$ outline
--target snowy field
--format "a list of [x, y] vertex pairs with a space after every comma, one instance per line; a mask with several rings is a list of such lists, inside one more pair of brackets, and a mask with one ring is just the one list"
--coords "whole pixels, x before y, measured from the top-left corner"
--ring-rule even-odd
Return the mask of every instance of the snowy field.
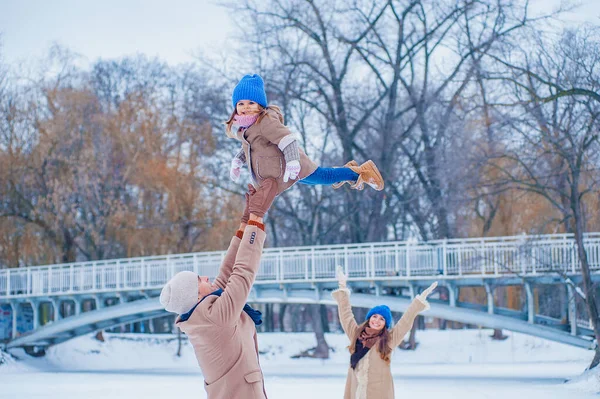
[[[579, 376], [593, 356], [592, 352], [517, 334], [502, 342], [492, 341], [490, 330], [450, 330], [446, 331], [420, 331], [418, 335], [419, 347], [415, 352], [395, 351], [392, 364], [397, 398], [427, 398], [434, 397], [470, 399], [480, 398], [515, 399], [555, 398], [559, 399], [598, 398], [593, 392], [600, 392], [600, 382], [597, 375], [578, 377], [577, 381], [565, 384], [565, 380]], [[191, 348], [185, 340], [181, 358], [176, 356], [177, 342], [173, 336], [162, 335], [105, 334], [106, 342], [102, 343], [88, 335], [51, 348], [45, 358], [34, 359], [21, 352], [14, 352], [17, 359], [4, 355], [4, 364], [0, 365], [0, 398], [23, 399], [51, 398], [70, 399], [109, 399], [157, 398], [200, 399], [205, 397], [202, 378]], [[266, 388], [270, 399], [342, 398], [349, 355], [346, 349], [348, 340], [342, 334], [327, 334], [327, 340], [334, 350], [329, 360], [307, 359], [293, 359], [289, 357], [314, 345], [314, 336], [308, 333], [288, 334], [260, 334], [261, 361], [266, 379]]]

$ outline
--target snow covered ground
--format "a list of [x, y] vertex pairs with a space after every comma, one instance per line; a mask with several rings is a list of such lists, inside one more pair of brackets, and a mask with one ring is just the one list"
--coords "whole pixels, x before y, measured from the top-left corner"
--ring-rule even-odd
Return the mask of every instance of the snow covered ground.
[[[505, 342], [491, 341], [491, 330], [450, 330], [446, 331], [420, 331], [418, 335], [419, 347], [415, 352], [395, 351], [392, 363], [397, 399], [416, 396], [473, 399], [477, 398], [518, 399], [552, 398], [563, 399], [598, 397], [592, 392], [600, 392], [600, 383], [597, 374], [580, 375], [593, 356], [592, 352], [514, 333]], [[106, 342], [102, 343], [89, 336], [81, 337], [51, 348], [46, 357], [34, 359], [21, 352], [14, 352], [19, 361], [4, 354], [4, 364], [0, 365], [0, 398], [23, 399], [51, 398], [70, 399], [119, 399], [176, 397], [181, 398], [206, 398], [202, 378], [191, 347], [185, 340], [181, 358], [176, 356], [177, 342], [173, 335], [105, 334]], [[291, 359], [290, 356], [315, 345], [314, 336], [308, 333], [286, 334], [260, 334], [261, 362], [265, 374], [267, 392], [270, 398], [342, 398], [348, 361], [347, 340], [342, 334], [328, 334], [327, 340], [334, 350], [329, 360], [307, 359]], [[563, 381], [576, 377], [569, 385]]]

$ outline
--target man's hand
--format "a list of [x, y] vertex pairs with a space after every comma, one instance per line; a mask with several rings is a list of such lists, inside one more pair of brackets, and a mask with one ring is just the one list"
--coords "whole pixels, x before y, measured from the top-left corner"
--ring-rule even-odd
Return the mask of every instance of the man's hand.
[[249, 201], [248, 203], [249, 213], [261, 218], [263, 218], [266, 213], [269, 209], [278, 193], [278, 185], [276, 180], [272, 178], [268, 178], [263, 181], [261, 185], [254, 194], [250, 195]]
[[250, 213], [249, 208], [249, 203], [250, 197], [256, 193], [256, 190], [252, 184], [248, 184], [248, 190], [245, 194], [245, 206], [243, 214], [241, 218], [241, 223], [243, 224], [247, 224], [249, 220]]

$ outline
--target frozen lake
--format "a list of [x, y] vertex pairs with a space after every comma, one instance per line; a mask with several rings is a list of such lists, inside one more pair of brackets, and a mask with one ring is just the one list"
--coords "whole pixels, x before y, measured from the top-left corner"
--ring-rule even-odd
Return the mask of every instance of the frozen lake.
[[[77, 372], [68, 371], [50, 372], [7, 373], [0, 376], [0, 398], [21, 399], [55, 398], [66, 399], [125, 399], [140, 398], [149, 399], [178, 398], [193, 399], [206, 398], [201, 375], [187, 370], [157, 369], [127, 370]], [[543, 365], [527, 364], [517, 367], [510, 365], [498, 365], [489, 368], [480, 366], [458, 367], [449, 364], [432, 366], [418, 365], [405, 370], [394, 368], [396, 398], [418, 397], [427, 398], [436, 397], [470, 399], [503, 399], [507, 398], [548, 399], [598, 398], [594, 395], [575, 391], [564, 386], [564, 378], [547, 371], [544, 376], [528, 372]], [[279, 372], [272, 370], [265, 370], [267, 392], [270, 398], [303, 399], [309, 398], [318, 399], [342, 398], [345, 379], [342, 374], [315, 365], [309, 368], [300, 368]], [[576, 364], [544, 364], [543, 369], [553, 369], [564, 374], [569, 372], [576, 373], [581, 370]]]
[[[595, 398], [599, 397], [564, 384], [565, 379], [576, 377], [582, 373], [594, 353], [518, 334], [503, 342], [491, 341], [487, 330], [462, 330], [458, 331], [432, 331], [418, 332], [419, 348], [415, 352], [395, 351], [392, 365], [397, 398], [439, 397], [467, 399], [484, 398], [504, 399]], [[45, 358], [34, 359], [16, 351], [19, 361], [10, 359], [0, 367], [0, 398], [23, 399], [54, 398], [63, 399], [206, 398], [201, 374], [189, 345], [184, 345], [181, 358], [176, 356], [177, 341], [171, 336], [138, 336], [126, 334], [106, 334], [106, 342], [100, 343], [88, 335], [51, 348]], [[327, 340], [334, 350], [329, 360], [307, 359], [291, 359], [290, 355], [314, 345], [313, 334], [275, 334], [260, 334], [261, 360], [266, 380], [266, 389], [270, 399], [341, 398], [343, 394], [348, 357], [345, 347], [348, 342], [342, 334], [327, 334]]]

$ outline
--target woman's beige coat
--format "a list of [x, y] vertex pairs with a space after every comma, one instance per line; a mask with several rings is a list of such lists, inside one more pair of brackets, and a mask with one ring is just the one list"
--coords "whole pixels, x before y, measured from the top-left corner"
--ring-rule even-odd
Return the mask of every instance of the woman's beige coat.
[[[394, 386], [390, 366], [382, 359], [376, 345], [359, 361], [355, 370], [349, 367], [345, 389], [344, 399], [394, 399]], [[352, 312], [349, 297], [351, 292], [345, 288], [341, 288], [331, 294], [338, 304], [338, 311], [341, 324], [351, 343], [356, 341], [359, 332], [359, 328]], [[390, 332], [391, 337], [389, 342], [392, 348], [398, 347], [406, 333], [410, 330], [417, 315], [428, 307], [427, 303], [416, 297], [401, 318]]]
[[278, 115], [274, 110], [268, 110], [266, 115], [259, 123], [255, 123], [246, 130], [239, 130], [234, 137], [241, 142], [254, 185], [259, 188], [265, 178], [275, 178], [278, 183], [278, 195], [286, 190], [296, 182], [310, 175], [317, 169], [317, 165], [299, 148], [301, 170], [297, 180], [290, 179], [283, 183], [283, 177], [286, 166], [286, 162], [282, 150], [295, 139], [289, 129], [280, 122]]

